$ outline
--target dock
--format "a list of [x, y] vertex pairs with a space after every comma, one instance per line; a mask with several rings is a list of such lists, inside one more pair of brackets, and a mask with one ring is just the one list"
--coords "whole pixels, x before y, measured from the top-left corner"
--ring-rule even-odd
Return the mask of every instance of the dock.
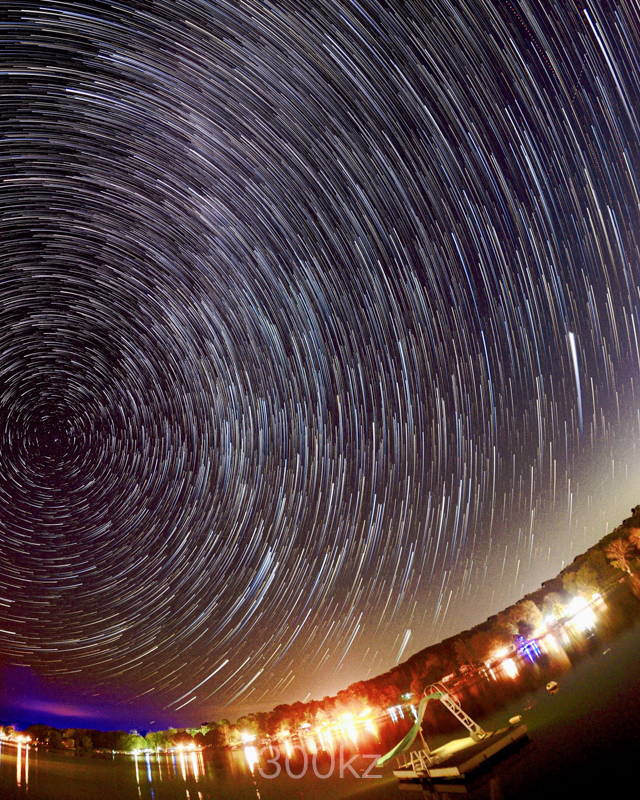
[[508, 726], [486, 734], [480, 741], [470, 737], [452, 740], [441, 747], [429, 752], [423, 749], [406, 753], [404, 759], [393, 772], [396, 778], [401, 782], [417, 782], [437, 780], [460, 780], [504, 749], [527, 736], [527, 725], [522, 723]]

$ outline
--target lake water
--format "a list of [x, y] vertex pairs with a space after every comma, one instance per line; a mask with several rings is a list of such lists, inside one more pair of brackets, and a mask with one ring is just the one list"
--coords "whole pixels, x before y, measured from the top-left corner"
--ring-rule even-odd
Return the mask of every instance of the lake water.
[[[627, 778], [633, 775], [640, 742], [640, 624], [612, 640], [612, 624], [607, 613], [602, 612], [597, 627], [549, 644], [544, 658], [521, 659], [516, 665], [503, 665], [500, 673], [460, 690], [462, 706], [488, 730], [497, 728], [514, 714], [521, 714], [529, 729], [529, 741], [510, 756], [466, 785], [468, 796], [477, 800], [571, 797], [637, 797], [637, 789], [627, 788]], [[206, 800], [213, 798], [277, 800], [400, 799], [410, 791], [417, 797], [433, 797], [430, 791], [401, 789], [392, 774], [393, 764], [364, 776], [373, 755], [382, 753], [406, 732], [410, 720], [403, 720], [391, 731], [391, 723], [325, 743], [310, 740], [276, 759], [273, 752], [247, 748], [234, 751], [194, 752], [106, 757], [78, 755], [4, 743], [0, 750], [0, 799], [29, 798], [33, 800]], [[556, 676], [561, 690], [552, 696], [543, 689], [525, 690], [552, 675]], [[438, 745], [438, 737], [429, 738], [430, 744]]]
[[369, 797], [382, 798], [397, 797], [397, 787], [392, 775], [372, 779], [360, 777], [371, 762], [358, 756], [347, 765], [353, 754], [345, 752], [341, 766], [339, 751], [333, 765], [328, 759], [316, 759], [315, 766], [309, 758], [306, 771], [304, 761], [299, 753], [288, 761], [283, 758], [280, 775], [275, 775], [277, 767], [263, 756], [261, 764], [251, 764], [251, 755], [244, 750], [168, 755], [116, 756], [113, 760], [87, 757], [76, 757], [71, 753], [29, 750], [28, 759], [24, 748], [4, 744], [0, 761], [0, 799], [9, 800], [16, 798], [32, 798], [38, 800], [154, 800], [200, 800], [214, 798], [275, 800], [279, 798], [304, 798], [310, 800], [325, 798]]

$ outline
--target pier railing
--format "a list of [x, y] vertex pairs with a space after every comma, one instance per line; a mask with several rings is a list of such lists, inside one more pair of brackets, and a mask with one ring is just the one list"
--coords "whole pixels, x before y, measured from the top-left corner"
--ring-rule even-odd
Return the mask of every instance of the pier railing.
[[419, 750], [415, 750], [405, 754], [397, 759], [398, 765], [398, 769], [410, 769], [417, 773], [426, 773], [429, 766], [432, 766], [433, 762], [428, 753], [424, 748]]

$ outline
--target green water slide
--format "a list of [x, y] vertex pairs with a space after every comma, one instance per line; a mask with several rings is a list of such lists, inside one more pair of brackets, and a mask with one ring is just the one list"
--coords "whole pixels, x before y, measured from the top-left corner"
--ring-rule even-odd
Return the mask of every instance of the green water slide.
[[478, 741], [488, 734], [462, 710], [454, 696], [441, 684], [434, 684], [425, 690], [425, 695], [420, 702], [418, 709], [416, 721], [412, 728], [398, 744], [376, 762], [376, 767], [382, 767], [390, 760], [399, 756], [410, 748], [413, 744], [420, 731], [427, 703], [431, 700], [440, 700], [448, 709], [468, 730], [473, 740]]

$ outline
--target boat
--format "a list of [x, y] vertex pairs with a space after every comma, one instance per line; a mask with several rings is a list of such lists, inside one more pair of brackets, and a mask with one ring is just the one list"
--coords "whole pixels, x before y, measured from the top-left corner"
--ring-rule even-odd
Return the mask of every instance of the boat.
[[[402, 741], [378, 760], [376, 766], [381, 767], [394, 758], [398, 759], [398, 767], [392, 771], [401, 784], [412, 783], [431, 784], [435, 781], [447, 783], [461, 780], [509, 746], [527, 737], [527, 727], [520, 716], [512, 717], [504, 727], [494, 731], [486, 731], [464, 712], [455, 698], [442, 683], [436, 683], [426, 688], [418, 708], [415, 724]], [[452, 740], [432, 751], [422, 735], [421, 726], [427, 704], [432, 700], [438, 700], [468, 729], [468, 736]], [[423, 747], [416, 750], [411, 749], [419, 734]]]

